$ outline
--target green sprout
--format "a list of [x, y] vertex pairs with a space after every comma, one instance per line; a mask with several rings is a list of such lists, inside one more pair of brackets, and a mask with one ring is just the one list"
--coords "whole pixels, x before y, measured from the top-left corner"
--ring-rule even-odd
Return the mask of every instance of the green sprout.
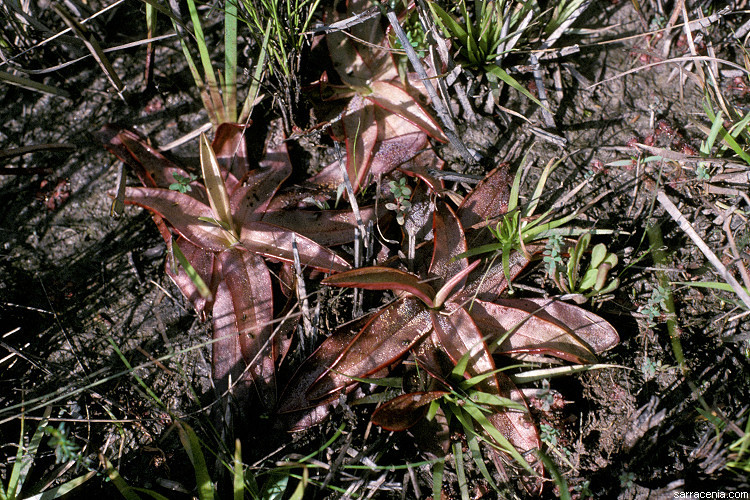
[[[578, 228], [560, 228], [577, 217], [582, 210], [576, 211], [555, 220], [552, 216], [557, 211], [555, 205], [537, 217], [533, 217], [538, 206], [548, 178], [551, 172], [560, 164], [561, 160], [549, 162], [543, 171], [538, 181], [530, 202], [524, 207], [519, 207], [519, 196], [521, 181], [522, 167], [517, 170], [510, 192], [507, 212], [494, 228], [487, 227], [498, 242], [480, 246], [459, 255], [455, 258], [463, 258], [485, 253], [500, 251], [504, 273], [509, 285], [509, 293], [513, 293], [510, 275], [510, 254], [514, 251], [520, 251], [527, 255], [526, 246], [534, 242], [558, 236], [582, 234], [586, 231]], [[556, 261], [560, 263], [560, 240], [553, 240], [552, 245], [557, 241], [557, 253], [549, 253], [546, 262]], [[594, 234], [601, 234], [612, 233], [607, 230], [594, 230]]]
[[656, 322], [656, 318], [658, 318], [667, 310], [666, 305], [668, 290], [661, 285], [657, 285], [657, 287], [653, 289], [646, 305], [642, 307], [640, 312], [647, 317], [649, 326], [655, 326]]
[[390, 181], [389, 186], [394, 198], [394, 202], [390, 202], [386, 204], [386, 208], [389, 210], [395, 211], [398, 224], [403, 226], [405, 215], [411, 207], [411, 202], [407, 199], [411, 196], [412, 190], [406, 184], [406, 179], [402, 177], [398, 183], [394, 181]]
[[171, 184], [168, 190], [177, 191], [184, 194], [192, 190], [190, 183], [196, 180], [197, 176], [193, 174], [189, 174], [189, 178], [181, 175], [176, 172], [172, 174], [176, 182]]
[[589, 298], [610, 293], [616, 289], [620, 283], [619, 278], [608, 279], [611, 269], [617, 265], [618, 259], [615, 254], [608, 252], [606, 245], [599, 243], [593, 247], [587, 267], [584, 272], [581, 264], [584, 255], [589, 247], [591, 238], [590, 233], [585, 233], [577, 240], [576, 244], [568, 249], [569, 257], [565, 271], [553, 261], [549, 261], [549, 267], [550, 275], [560, 289], [566, 293], [578, 295], [580, 303]]

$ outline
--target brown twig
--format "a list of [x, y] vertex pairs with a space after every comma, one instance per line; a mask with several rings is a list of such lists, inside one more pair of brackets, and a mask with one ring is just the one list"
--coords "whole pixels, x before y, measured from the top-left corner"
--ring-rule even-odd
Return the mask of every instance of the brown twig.
[[714, 267], [721, 277], [731, 286], [733, 290], [746, 306], [750, 309], [750, 296], [733, 276], [729, 272], [723, 264], [699, 236], [679, 210], [663, 191], [657, 192], [657, 199], [660, 203], [679, 226], [691, 239]]

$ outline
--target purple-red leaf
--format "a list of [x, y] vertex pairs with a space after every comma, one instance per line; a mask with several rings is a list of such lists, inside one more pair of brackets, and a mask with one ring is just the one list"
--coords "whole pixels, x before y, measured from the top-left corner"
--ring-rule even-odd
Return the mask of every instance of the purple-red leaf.
[[267, 152], [267, 161], [262, 162], [261, 167], [252, 171], [246, 176], [244, 184], [235, 188], [231, 194], [230, 203], [233, 213], [235, 224], [239, 227], [248, 222], [260, 220], [279, 187], [291, 173], [291, 168], [285, 146], [281, 146], [275, 150]]
[[263, 222], [247, 222], [242, 228], [240, 239], [241, 243], [250, 251], [272, 258], [287, 262], [294, 262], [293, 247], [293, 241], [295, 237], [301, 265], [305, 267], [309, 266], [327, 272], [337, 272], [344, 271], [350, 268], [349, 264], [334, 252], [303, 236], [287, 229]]
[[467, 230], [476, 224], [493, 219], [507, 212], [512, 178], [508, 172], [508, 165], [503, 163], [487, 175], [464, 200], [457, 212], [462, 225]]
[[[284, 227], [303, 235], [326, 247], [339, 245], [351, 242], [354, 238], [354, 229], [358, 226], [352, 210], [324, 210], [320, 211], [306, 210], [277, 210], [264, 212], [262, 221]], [[359, 207], [363, 223], [367, 226], [369, 222], [376, 220], [375, 206]]]
[[468, 266], [467, 257], [455, 259], [455, 257], [467, 251], [466, 241], [463, 229], [455, 214], [445, 203], [439, 203], [434, 213], [433, 218], [434, 250], [429, 270], [430, 276], [438, 278], [437, 286], [442, 286], [447, 279], [458, 274]]
[[418, 103], [410, 94], [394, 83], [380, 80], [374, 80], [368, 85], [373, 92], [365, 97], [389, 112], [399, 116], [411, 123], [435, 139], [442, 142], [448, 142], [442, 130], [437, 123]]
[[219, 252], [228, 248], [231, 244], [223, 229], [212, 223], [198, 218], [214, 219], [214, 214], [210, 207], [198, 201], [189, 195], [165, 189], [151, 188], [140, 188], [128, 187], [125, 194], [126, 202], [136, 204], [152, 211], [163, 217], [184, 237], [192, 243], [204, 249]]
[[356, 193], [363, 184], [370, 171], [370, 164], [373, 152], [378, 136], [378, 126], [375, 120], [374, 108], [372, 104], [366, 101], [360, 95], [355, 95], [349, 102], [346, 113], [342, 120], [346, 138], [347, 164], [347, 171], [353, 188]]
[[374, 411], [372, 417], [372, 423], [390, 431], [401, 431], [406, 430], [414, 425], [424, 416], [427, 411], [427, 405], [449, 393], [445, 391], [432, 391], [428, 392], [417, 392], [404, 394], [386, 402]]
[[402, 290], [418, 298], [429, 307], [434, 307], [435, 290], [428, 284], [422, 282], [414, 275], [397, 269], [374, 266], [365, 268], [351, 270], [328, 277], [322, 283], [329, 286], [352, 287], [373, 290]]
[[[216, 339], [225, 336], [238, 336], [238, 344], [242, 358], [250, 368], [249, 372], [269, 406], [274, 405], [274, 362], [270, 340], [273, 329], [273, 308], [272, 299], [273, 293], [269, 271], [263, 259], [251, 253], [234, 248], [219, 254], [223, 279], [222, 286], [226, 286], [227, 295], [222, 298], [224, 302], [215, 304], [213, 310]], [[228, 356], [228, 353], [219, 353], [219, 357]], [[234, 359], [236, 354], [228, 357]], [[217, 324], [221, 329], [216, 329]]]
[[[433, 320], [436, 343], [442, 346], [454, 363], [458, 363], [465, 354], [469, 353], [470, 359], [467, 365], [467, 378], [495, 371], [495, 365], [479, 330], [467, 312], [453, 303], [446, 306], [447, 314], [441, 314], [431, 310]], [[534, 458], [532, 451], [541, 447], [540, 439], [536, 429], [530, 419], [525, 399], [523, 395], [506, 375], [500, 372], [485, 378], [473, 387], [487, 393], [510, 399], [526, 408], [525, 412], [510, 410], [500, 410], [488, 415], [488, 419], [529, 462], [532, 467], [542, 475], [543, 466], [540, 460]]]
[[[214, 138], [211, 145], [218, 161], [225, 173], [231, 173], [235, 179], [241, 179], [249, 172], [250, 168], [245, 138], [245, 133], [248, 127], [242, 124], [230, 123], [222, 123], [216, 130]], [[228, 190], [231, 192], [235, 187], [232, 182], [225, 178]]]
[[597, 362], [595, 354], [610, 348], [620, 342], [615, 328], [602, 318], [577, 306], [551, 299], [535, 298], [497, 300], [493, 303], [476, 301], [471, 311], [472, 316], [485, 334], [492, 334], [494, 338], [500, 338], [504, 332], [519, 324], [519, 328], [499, 347], [499, 351], [514, 351], [520, 353], [525, 349], [535, 350], [577, 363], [593, 363]]
[[[180, 237], [175, 241], [169, 240], [168, 245], [178, 245], [183, 254], [194, 269], [207, 285], [213, 294], [215, 294], [217, 283], [217, 274], [214, 269], [215, 253], [203, 249]], [[192, 303], [194, 308], [201, 319], [205, 320], [207, 314], [210, 310], [211, 304], [206, 298], [202, 297], [192, 280], [177, 262], [178, 268], [173, 270], [172, 259], [168, 258], [166, 264], [166, 272], [179, 288], [185, 297]]]
[[478, 260], [460, 271], [449, 279], [445, 283], [438, 291], [435, 296], [435, 307], [441, 307], [445, 301], [457, 286], [463, 286], [463, 283], [470, 272], [471, 273], [482, 261]]
[[[499, 255], [490, 269], [485, 272], [475, 273], [476, 275], [466, 284], [465, 288], [452, 299], [457, 302], [461, 302], [475, 298], [490, 301], [495, 299], [509, 287], [500, 261]], [[513, 281], [526, 267], [530, 261], [521, 253], [516, 251], [512, 251], [509, 258], [510, 276]], [[527, 247], [527, 250], [536, 251], [536, 247]]]
[[[176, 174], [189, 179], [189, 174], [162, 155], [159, 151], [152, 148], [147, 144], [133, 131], [126, 129], [119, 129], [112, 125], [105, 125], [97, 134], [109, 151], [114, 154], [122, 161], [131, 166], [143, 185], [149, 187], [161, 187], [165, 188], [177, 181], [172, 174]], [[194, 181], [190, 186], [197, 187], [201, 185]]]
[[319, 399], [356, 382], [352, 377], [362, 378], [367, 377], [392, 364], [400, 358], [417, 342], [430, 332], [432, 325], [429, 312], [421, 302], [412, 298], [405, 298], [389, 306], [374, 316], [343, 351], [340, 357], [330, 368], [308, 391], [308, 398]]
[[349, 344], [358, 336], [361, 330], [367, 323], [370, 318], [364, 317], [357, 321], [340, 328], [325, 340], [311, 356], [306, 359], [296, 372], [284, 390], [279, 399], [279, 406], [277, 410], [280, 413], [290, 413], [310, 409], [322, 404], [321, 399], [312, 399], [308, 397], [308, 390], [336, 361]]

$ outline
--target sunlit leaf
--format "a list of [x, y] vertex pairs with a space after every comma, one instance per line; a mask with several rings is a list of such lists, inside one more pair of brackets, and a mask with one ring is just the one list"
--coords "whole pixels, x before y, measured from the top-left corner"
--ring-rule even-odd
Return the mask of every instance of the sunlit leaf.
[[373, 412], [372, 419], [373, 423], [387, 430], [394, 431], [402, 431], [411, 427], [419, 421], [426, 414], [428, 405], [433, 401], [445, 396], [449, 392], [441, 391], [432, 391], [428, 392], [417, 392], [404, 394], [386, 402]]
[[351, 287], [373, 290], [401, 290], [409, 293], [418, 298], [429, 307], [433, 307], [433, 302], [435, 295], [434, 289], [429, 285], [420, 281], [417, 277], [412, 274], [396, 269], [375, 266], [353, 270], [331, 276], [323, 280], [323, 284], [334, 286]]
[[365, 97], [371, 101], [390, 112], [410, 122], [435, 139], [442, 142], [448, 142], [442, 130], [437, 123], [418, 103], [409, 93], [394, 83], [380, 80], [375, 80], [368, 85], [373, 92]]
[[334, 252], [301, 235], [297, 235], [288, 229], [263, 222], [250, 222], [243, 225], [240, 239], [241, 243], [249, 250], [267, 257], [287, 262], [294, 262], [293, 239], [296, 239], [300, 261], [303, 267], [311, 267], [328, 272], [350, 270], [350, 265], [341, 257]]
[[417, 342], [432, 329], [429, 312], [421, 302], [412, 298], [405, 298], [386, 308], [374, 316], [344, 350], [339, 358], [330, 368], [309, 390], [308, 396], [314, 399], [323, 397], [352, 383], [352, 377], [364, 378], [392, 364], [400, 358]]
[[136, 204], [155, 212], [166, 219], [181, 235], [194, 244], [207, 250], [218, 252], [225, 250], [232, 244], [225, 231], [214, 225], [199, 218], [212, 219], [214, 214], [210, 207], [198, 201], [190, 195], [166, 189], [128, 187], [125, 194], [127, 203]]

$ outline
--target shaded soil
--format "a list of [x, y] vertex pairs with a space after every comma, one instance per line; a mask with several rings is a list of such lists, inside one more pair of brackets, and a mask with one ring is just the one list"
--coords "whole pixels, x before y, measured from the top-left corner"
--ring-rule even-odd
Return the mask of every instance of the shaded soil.
[[[0, 395], [0, 473], [7, 482], [23, 414], [32, 427], [48, 407], [54, 428], [62, 423], [96, 469], [98, 452], [109, 458], [131, 485], [157, 489], [172, 498], [190, 498], [196, 482], [168, 413], [161, 409], [148, 389], [176, 416], [200, 430], [207, 447], [217, 454], [234, 448], [234, 435], [243, 440], [243, 461], [266, 482], [273, 463], [298, 459], [317, 450], [310, 473], [321, 483], [345, 490], [356, 483], [358, 496], [377, 488], [377, 498], [426, 497], [431, 493], [431, 464], [396, 470], [345, 468], [350, 465], [419, 463], [429, 458], [415, 441], [414, 432], [395, 434], [367, 426], [372, 407], [340, 405], [328, 423], [296, 436], [273, 429], [273, 415], [251, 414], [246, 421], [232, 421], [210, 378], [210, 325], [201, 323], [164, 272], [165, 247], [148, 214], [132, 206], [119, 218], [110, 217], [111, 197], [120, 165], [92, 136], [103, 124], [115, 121], [135, 128], [161, 146], [197, 128], [206, 121], [175, 40], [166, 41], [157, 48], [153, 88], [143, 84], [143, 47], [115, 52], [111, 61], [128, 88], [121, 100], [91, 58], [42, 77], [47, 83], [67, 90], [72, 98], [62, 99], [4, 85], [0, 103], [4, 126], [0, 132], [1, 166], [20, 170], [0, 176], [0, 318], [0, 373], [4, 389]], [[656, 66], [619, 77], [620, 73], [643, 64], [643, 54], [657, 62], [666, 41], [648, 47], [642, 28], [629, 3], [592, 5], [586, 26], [613, 28], [577, 41], [581, 52], [545, 65], [545, 83], [556, 127], [547, 131], [565, 140], [565, 146], [542, 139], [526, 122], [501, 111], [485, 112], [488, 90], [472, 80], [477, 120], [471, 122], [456, 102], [461, 139], [484, 158], [482, 166], [467, 168], [451, 146], [436, 146], [448, 169], [477, 175], [507, 159], [515, 168], [526, 153], [531, 164], [522, 195], [530, 196], [542, 167], [553, 158], [566, 157], [551, 179], [543, 202], [549, 206], [585, 179], [591, 179], [565, 206], [581, 208], [602, 191], [609, 193], [586, 211], [579, 223], [584, 227], [616, 230], [602, 239], [619, 257], [620, 288], [593, 309], [617, 327], [622, 342], [602, 358], [620, 367], [552, 380], [550, 389], [568, 403], [556, 411], [539, 410], [537, 418], [549, 428], [548, 450], [576, 496], [665, 499], [677, 492], [750, 488], [747, 475], [726, 468], [738, 429], [712, 424], [711, 413], [744, 429], [750, 388], [747, 316], [737, 320], [733, 294], [674, 285], [676, 320], [689, 376], [680, 372], [663, 315], [650, 318], [644, 311], [658, 282], [644, 229], [659, 224], [668, 252], [667, 277], [673, 282], [718, 280], [700, 252], [653, 199], [658, 186], [663, 186], [707, 244], [723, 259], [731, 260], [716, 203], [738, 204], [733, 197], [710, 194], [691, 164], [660, 163], [603, 167], [606, 163], [638, 156], [627, 141], [655, 134], [661, 119], [697, 151], [705, 135], [698, 126], [711, 127], [702, 110], [703, 95], [690, 76], [682, 86], [677, 64]], [[125, 3], [91, 25], [106, 47], [143, 37], [138, 4]], [[73, 39], [61, 39], [16, 59], [23, 68], [44, 68], [86, 54]], [[738, 42], [729, 36], [748, 16], [728, 13], [705, 40], [713, 43], [718, 56], [742, 65]], [[84, 465], [56, 466], [53, 449], [45, 444], [26, 483], [39, 485], [82, 473]], [[330, 153], [328, 137], [295, 143], [295, 169], [317, 171]], [[540, 265], [521, 276], [522, 294], [559, 293]], [[500, 104], [529, 118], [535, 127], [544, 127], [540, 109], [505, 89]], [[277, 111], [266, 103], [254, 114], [256, 145], [259, 150]], [[747, 265], [749, 234], [744, 220], [732, 229]], [[63, 149], [11, 155], [12, 148], [45, 143], [68, 145]], [[736, 106], [745, 106], [746, 94], [727, 89], [734, 77], [719, 75], [719, 84]], [[206, 454], [215, 482], [227, 483], [227, 473], [213, 453]], [[115, 490], [100, 476], [74, 494]], [[446, 467], [445, 494], [459, 495], [451, 462]], [[291, 355], [280, 368], [281, 378], [290, 377], [302, 357]], [[476, 496], [495, 496], [470, 467]], [[172, 152], [178, 159], [196, 157], [196, 140]], [[346, 305], [328, 314], [329, 322], [351, 319]], [[657, 146], [677, 148], [675, 134], [660, 134]], [[343, 494], [310, 487], [310, 496], [337, 498]], [[674, 36], [670, 57], [686, 54]], [[64, 184], [70, 192], [56, 197], [49, 187]], [[56, 28], [60, 20], [45, 12], [40, 18]], [[345, 431], [335, 442], [323, 446], [341, 425]], [[510, 482], [503, 496], [523, 494]], [[30, 168], [49, 170], [45, 173], [27, 173]], [[533, 79], [523, 74], [519, 78], [528, 85]], [[216, 25], [208, 36], [220, 36]], [[698, 393], [710, 407], [704, 411]]]

